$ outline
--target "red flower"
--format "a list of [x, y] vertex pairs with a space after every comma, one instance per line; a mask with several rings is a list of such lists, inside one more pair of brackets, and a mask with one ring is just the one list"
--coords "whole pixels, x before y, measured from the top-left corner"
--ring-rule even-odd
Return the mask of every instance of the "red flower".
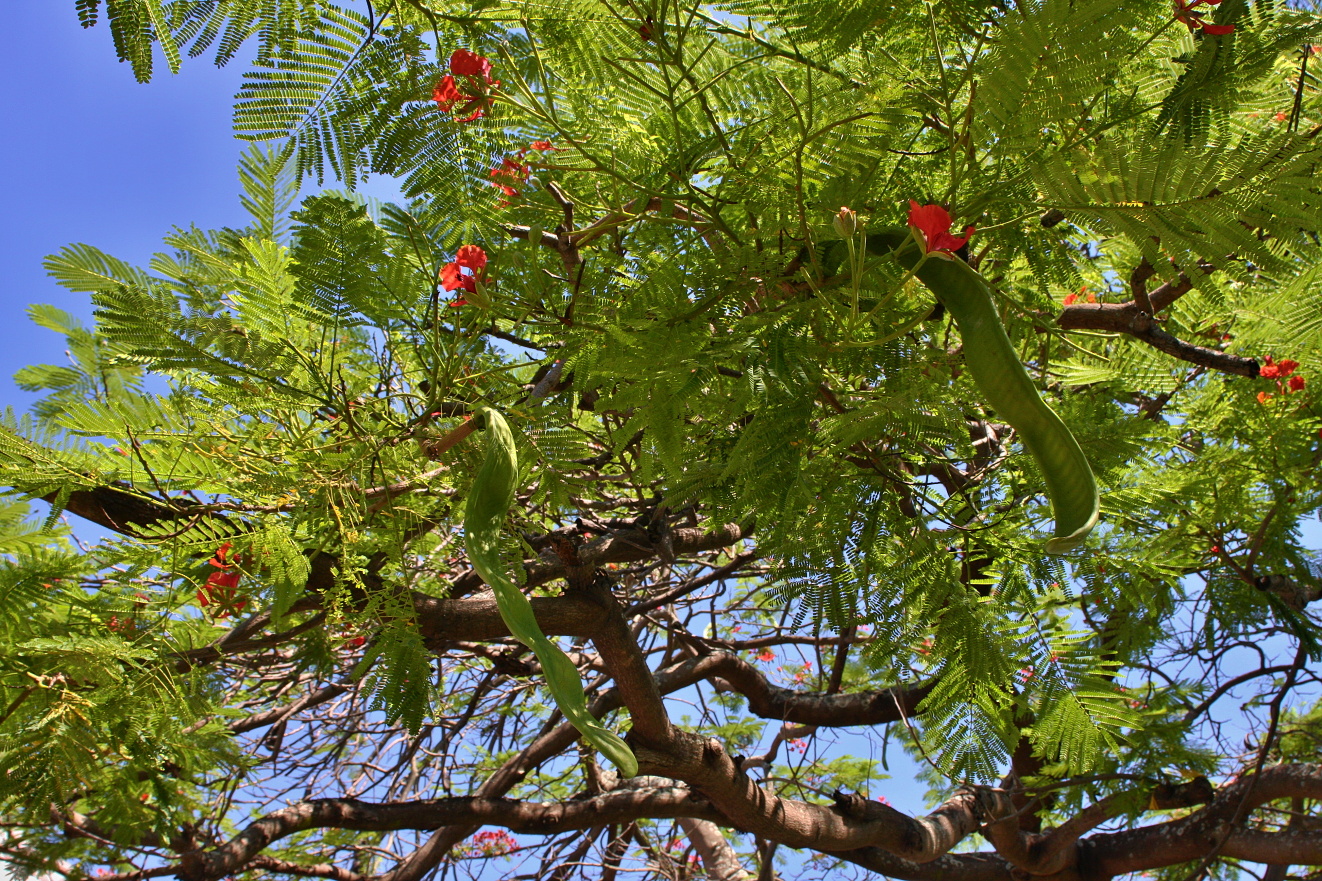
[[232, 543], [226, 542], [218, 548], [215, 555], [209, 562], [209, 564], [221, 569], [229, 569], [232, 564], [229, 559], [229, 553], [232, 547]]
[[1220, 0], [1191, 0], [1187, 4], [1179, 0], [1175, 0], [1174, 9], [1174, 18], [1185, 24], [1191, 32], [1200, 29], [1210, 35], [1224, 35], [1232, 33], [1235, 29], [1235, 25], [1222, 25], [1210, 24], [1203, 21], [1204, 11], [1193, 11], [1199, 6], [1205, 4], [1211, 6], [1219, 4]]
[[527, 166], [506, 156], [501, 165], [493, 167], [488, 174], [494, 180], [505, 177], [518, 182], [526, 181], [529, 176], [530, 172]]
[[461, 273], [461, 265], [458, 261], [445, 264], [442, 269], [440, 275], [443, 289], [450, 291], [461, 289], [468, 292], [476, 292], [475, 278], [471, 275], [465, 275]]
[[241, 561], [237, 555], [231, 558], [231, 543], [226, 542], [218, 548], [214, 557], [207, 562], [219, 570], [210, 574], [205, 583], [197, 593], [197, 598], [200, 606], [205, 607], [215, 604], [218, 608], [217, 618], [227, 617], [232, 612], [237, 613], [246, 606], [246, 601], [239, 600], [238, 586], [243, 574], [233, 567]]
[[944, 207], [935, 204], [922, 206], [910, 199], [911, 208], [908, 217], [909, 226], [919, 231], [923, 235], [925, 254], [948, 254], [963, 247], [974, 231], [974, 226], [966, 227], [963, 238], [956, 238], [949, 233], [953, 222]]
[[1260, 404], [1264, 404], [1271, 399], [1272, 396], [1266, 392], [1259, 392], [1257, 395], [1257, 399]]
[[[468, 122], [483, 116], [490, 103], [490, 92], [500, 86], [500, 81], [490, 78], [491, 62], [484, 57], [460, 48], [452, 54], [450, 62], [451, 73], [443, 77], [433, 90], [433, 98], [441, 111], [458, 114], [468, 113], [457, 122]], [[459, 89], [456, 77], [464, 77], [466, 81], [466, 90]]]
[[1294, 391], [1301, 391], [1306, 385], [1305, 379], [1301, 376], [1296, 375], [1290, 378], [1288, 383], [1291, 390]]
[[550, 141], [544, 140], [537, 140], [530, 143], [529, 147], [530, 149], [544, 152], [556, 150], [558, 148], [553, 147]]
[[518, 849], [518, 842], [514, 837], [504, 830], [478, 832], [472, 839], [472, 844], [483, 856], [501, 856]]
[[238, 585], [242, 576], [240, 572], [213, 572], [196, 595], [200, 606], [207, 607], [214, 604], [219, 610], [215, 613], [217, 618], [226, 618], [233, 612], [240, 612], [246, 605], [246, 601], [239, 600]]
[[460, 267], [476, 271], [480, 270], [487, 265], [488, 259], [484, 250], [479, 245], [462, 245], [457, 251], [455, 263]]
[[[498, 187], [507, 198], [518, 197], [519, 191], [512, 185], [526, 182], [530, 174], [529, 167], [515, 160], [507, 157], [502, 160], [502, 165], [493, 167], [489, 173], [494, 186]], [[505, 207], [508, 203], [502, 200], [500, 207]], [[502, 181], [503, 177], [508, 183]]]
[[1285, 359], [1275, 364], [1272, 356], [1267, 356], [1264, 364], [1259, 371], [1260, 377], [1281, 379], [1288, 377], [1298, 368], [1299, 363], [1290, 359]]
[[490, 74], [492, 67], [490, 60], [482, 56], [465, 49], [457, 49], [452, 55], [450, 61], [450, 69], [452, 74], [456, 76], [465, 76], [482, 77], [488, 84], [493, 83]]
[[775, 659], [775, 653], [769, 648], [764, 648], [756, 657], [758, 661], [769, 662]]
[[468, 100], [468, 97], [459, 91], [455, 83], [454, 77], [446, 74], [434, 88], [433, 97], [441, 110], [447, 112], [457, 103]]

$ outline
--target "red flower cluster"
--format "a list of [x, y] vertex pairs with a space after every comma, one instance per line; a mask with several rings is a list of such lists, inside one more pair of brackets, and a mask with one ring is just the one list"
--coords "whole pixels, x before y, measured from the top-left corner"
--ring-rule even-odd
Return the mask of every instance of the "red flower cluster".
[[908, 217], [908, 225], [922, 234], [926, 254], [940, 256], [946, 259], [953, 259], [950, 255], [955, 251], [963, 247], [974, 232], [974, 226], [965, 227], [963, 238], [958, 238], [950, 234], [952, 220], [949, 214], [943, 207], [934, 204], [922, 206], [910, 199], [910, 211]]
[[106, 629], [112, 632], [127, 635], [132, 635], [136, 630], [137, 625], [135, 620], [128, 617], [122, 618], [116, 615], [112, 615], [106, 622]]
[[[456, 121], [469, 122], [482, 117], [490, 106], [492, 92], [501, 85], [499, 80], [493, 80], [490, 74], [492, 67], [489, 59], [464, 49], [458, 49], [452, 55], [450, 61], [450, 73], [443, 77], [434, 88], [433, 99], [442, 111], [468, 115]], [[462, 78], [464, 89], [460, 88], [457, 77]]]
[[516, 198], [521, 194], [515, 185], [524, 183], [528, 180], [530, 173], [528, 166], [514, 159], [507, 157], [502, 160], [501, 165], [493, 167], [490, 171], [490, 175], [493, 185], [500, 189], [504, 197], [498, 202], [498, 207], [505, 207], [510, 204], [509, 199]]
[[519, 197], [520, 193], [516, 186], [527, 182], [531, 173], [529, 165], [521, 161], [530, 151], [549, 152], [557, 149], [548, 140], [536, 140], [518, 151], [515, 158], [504, 157], [500, 165], [493, 167], [489, 174], [494, 186], [502, 191], [503, 197], [496, 207], [503, 208], [512, 204], [508, 200]]
[[474, 835], [471, 841], [471, 847], [479, 854], [483, 856], [501, 856], [518, 849], [518, 841], [505, 830], [481, 831]]
[[[1306, 386], [1306, 380], [1301, 375], [1294, 375], [1300, 363], [1290, 359], [1285, 359], [1276, 363], [1271, 355], [1265, 359], [1265, 363], [1259, 370], [1259, 376], [1264, 378], [1275, 379], [1279, 393], [1286, 394], [1303, 390]], [[1274, 396], [1264, 391], [1258, 393], [1257, 398], [1260, 404], [1264, 404]]]
[[1266, 378], [1283, 378], [1290, 377], [1299, 366], [1299, 362], [1289, 359], [1285, 359], [1278, 363], [1274, 362], [1273, 356], [1267, 356], [1265, 365], [1259, 369], [1259, 376]]
[[[456, 259], [441, 268], [440, 277], [443, 288], [448, 291], [460, 290], [471, 293], [476, 293], [476, 284], [478, 276], [487, 265], [488, 259], [484, 250], [479, 245], [462, 245], [456, 253]], [[452, 307], [467, 305], [467, 301], [461, 297], [448, 303]], [[462, 273], [466, 269], [468, 274]]]
[[1200, 5], [1214, 6], [1219, 4], [1222, 0], [1192, 0], [1186, 3], [1181, 0], [1175, 0], [1174, 9], [1174, 16], [1176, 20], [1185, 24], [1191, 32], [1201, 30], [1210, 35], [1224, 35], [1232, 33], [1235, 29], [1235, 25], [1218, 25], [1206, 23], [1203, 18], [1207, 11], [1193, 11]]
[[1072, 293], [1066, 296], [1063, 301], [1063, 305], [1068, 306], [1072, 305], [1079, 301], [1080, 297], [1086, 297], [1086, 302], [1090, 304], [1097, 304], [1097, 298], [1095, 294], [1089, 291], [1086, 286], [1082, 286], [1078, 292]]
[[242, 560], [236, 555], [231, 557], [230, 553], [232, 545], [227, 542], [219, 548], [209, 564], [219, 570], [210, 574], [206, 582], [196, 595], [201, 607], [216, 606], [215, 618], [225, 618], [231, 614], [240, 612], [248, 604], [243, 600], [239, 600], [238, 585], [243, 574], [235, 568]]

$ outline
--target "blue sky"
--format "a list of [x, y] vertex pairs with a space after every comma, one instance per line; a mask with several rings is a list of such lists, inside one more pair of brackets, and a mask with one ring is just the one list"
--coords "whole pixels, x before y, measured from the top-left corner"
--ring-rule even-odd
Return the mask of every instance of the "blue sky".
[[[0, 55], [0, 80], [11, 85], [0, 93], [0, 113], [10, 134], [0, 142], [0, 164], [9, 170], [10, 203], [0, 217], [0, 405], [23, 410], [40, 396], [20, 391], [11, 380], [15, 371], [31, 363], [65, 363], [62, 337], [32, 324], [24, 313], [30, 303], [49, 302], [91, 321], [88, 295], [70, 293], [46, 276], [41, 260], [70, 243], [87, 243], [131, 263], [145, 265], [172, 227], [195, 225], [205, 229], [247, 224], [238, 200], [237, 161], [247, 144], [234, 138], [230, 124], [232, 99], [239, 88], [246, 58], [218, 70], [207, 56], [185, 60], [179, 75], [171, 75], [162, 62], [150, 84], [137, 83], [128, 65], [118, 63], [105, 21], [86, 31], [79, 25], [72, 0], [47, 0], [12, 5], [14, 45]], [[373, 180], [372, 195], [394, 196], [390, 180]]]
[[31, 302], [48, 302], [90, 319], [88, 297], [67, 292], [46, 276], [41, 259], [69, 243], [86, 242], [133, 263], [144, 263], [173, 225], [196, 224], [205, 228], [243, 224], [235, 168], [244, 144], [231, 136], [229, 107], [243, 71], [241, 61], [219, 70], [204, 57], [187, 62], [177, 77], [162, 66], [151, 84], [137, 84], [128, 66], [117, 62], [106, 24], [87, 30], [80, 28], [71, 0], [11, 4], [11, 45], [0, 57], [0, 78], [10, 86], [0, 93], [0, 113], [10, 134], [0, 142], [0, 157], [9, 172], [10, 200], [0, 222], [0, 405], [23, 409], [38, 396], [19, 391], [11, 379], [16, 370], [29, 363], [65, 363], [61, 337], [29, 323], [24, 311]]

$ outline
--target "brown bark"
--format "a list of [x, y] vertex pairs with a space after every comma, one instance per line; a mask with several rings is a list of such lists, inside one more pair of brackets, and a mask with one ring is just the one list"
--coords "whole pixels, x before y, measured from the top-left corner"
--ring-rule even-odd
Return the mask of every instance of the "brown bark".
[[[1152, 314], [1141, 309], [1137, 303], [1131, 301], [1124, 303], [1077, 303], [1065, 307], [1057, 319], [1057, 325], [1064, 329], [1082, 329], [1103, 331], [1128, 335], [1181, 360], [1230, 374], [1254, 377], [1258, 376], [1259, 366], [1256, 360], [1192, 344], [1177, 338], [1159, 327]], [[1164, 286], [1150, 294], [1153, 309], [1159, 311], [1175, 299], [1171, 292], [1178, 290], [1181, 294], [1193, 286], [1191, 282], [1187, 288]]]
[[179, 877], [187, 881], [218, 878], [242, 868], [273, 842], [298, 832], [316, 828], [333, 828], [366, 831], [423, 830], [454, 826], [498, 825], [521, 833], [548, 834], [646, 818], [677, 818], [722, 819], [709, 803], [685, 789], [623, 790], [581, 800], [542, 804], [502, 798], [447, 798], [412, 802], [379, 804], [349, 799], [313, 799], [270, 813], [249, 824], [239, 835], [214, 850], [187, 853], [181, 861]]

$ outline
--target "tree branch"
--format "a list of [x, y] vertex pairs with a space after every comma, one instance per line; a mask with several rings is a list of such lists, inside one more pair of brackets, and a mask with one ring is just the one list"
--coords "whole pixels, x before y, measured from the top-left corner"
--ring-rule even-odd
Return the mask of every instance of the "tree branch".
[[[1065, 306], [1056, 323], [1063, 329], [1089, 329], [1124, 334], [1133, 337], [1178, 359], [1230, 374], [1254, 377], [1258, 376], [1259, 366], [1255, 360], [1191, 344], [1177, 338], [1158, 327], [1152, 315], [1140, 309], [1133, 301], [1120, 304], [1099, 303], [1095, 304], [1082, 303]], [[1177, 285], [1161, 287], [1151, 294], [1153, 308], [1160, 309], [1159, 302], [1173, 301], [1176, 297], [1162, 294], [1169, 287], [1171, 292], [1179, 289]]]
[[273, 842], [293, 834], [315, 828], [331, 828], [367, 831], [427, 830], [456, 825], [498, 825], [521, 833], [548, 834], [649, 818], [672, 819], [686, 816], [720, 822], [722, 818], [707, 802], [686, 789], [673, 787], [664, 789], [615, 791], [586, 799], [553, 803], [536, 803], [503, 798], [461, 797], [394, 803], [373, 803], [350, 799], [321, 799], [305, 801], [273, 812], [254, 821], [227, 843], [209, 851], [194, 851], [183, 856], [178, 876], [185, 881], [209, 881], [240, 870]]

